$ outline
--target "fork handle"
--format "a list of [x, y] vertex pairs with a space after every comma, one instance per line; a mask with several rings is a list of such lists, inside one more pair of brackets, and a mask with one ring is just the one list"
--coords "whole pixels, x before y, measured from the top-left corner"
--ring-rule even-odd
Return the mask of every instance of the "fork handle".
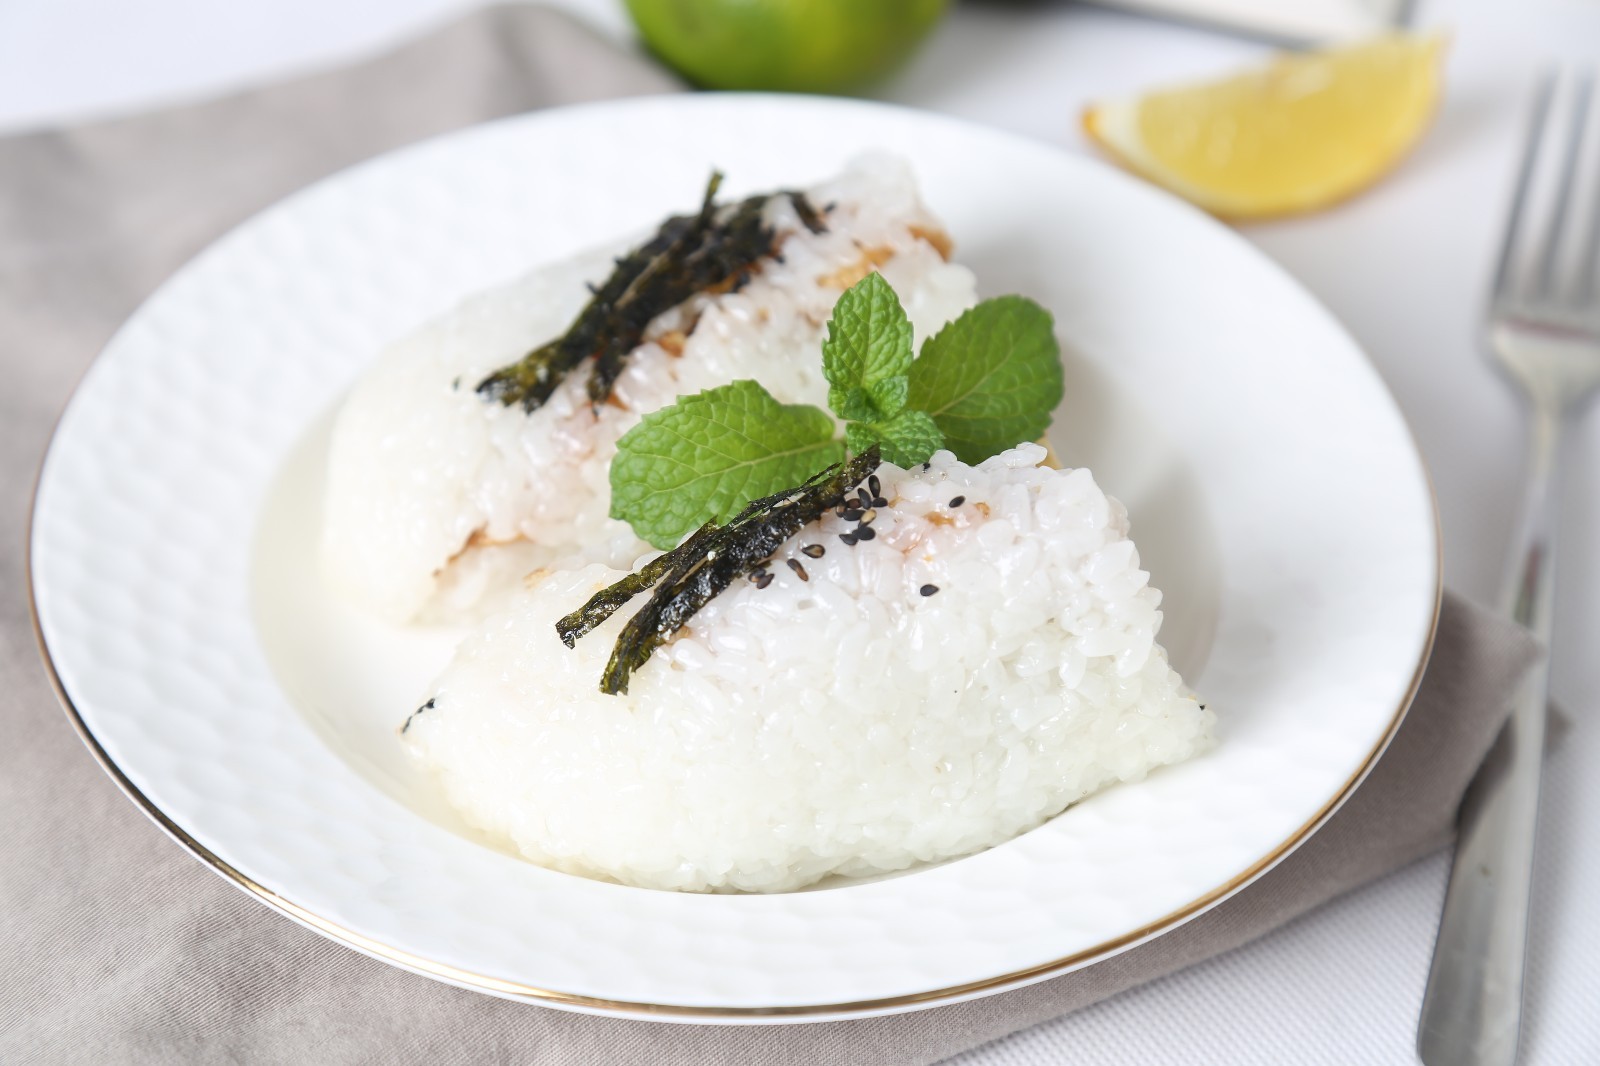
[[[1458, 814], [1458, 840], [1419, 1024], [1418, 1051], [1425, 1066], [1512, 1066], [1517, 1055], [1536, 818], [1545, 733], [1549, 659], [1532, 670], [1517, 693], [1509, 719], [1468, 788]], [[1549, 646], [1560, 463], [1566, 423], [1562, 413], [1538, 403], [1533, 414], [1527, 493], [1515, 539], [1503, 607]]]

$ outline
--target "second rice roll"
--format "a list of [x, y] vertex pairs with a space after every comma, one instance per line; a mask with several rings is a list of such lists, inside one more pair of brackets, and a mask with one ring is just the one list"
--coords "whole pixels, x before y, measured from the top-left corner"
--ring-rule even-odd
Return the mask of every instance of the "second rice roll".
[[[741, 378], [758, 381], [781, 402], [821, 404], [828, 391], [815, 353], [838, 295], [875, 269], [897, 290], [920, 341], [976, 302], [972, 272], [949, 261], [950, 243], [941, 224], [923, 205], [905, 163], [876, 155], [858, 160], [837, 177], [797, 194], [776, 193], [759, 204], [759, 222], [771, 245], [732, 276], [652, 316], [618, 363], [621, 372], [597, 400], [587, 365], [571, 373], [535, 405], [485, 393], [484, 382], [579, 321], [592, 292], [620, 269], [607, 251], [536, 270], [518, 282], [478, 295], [391, 347], [358, 383], [337, 417], [330, 453], [322, 543], [323, 570], [347, 597], [391, 621], [457, 621], [481, 615], [514, 591], [521, 576], [535, 569], [599, 563], [623, 569], [649, 547], [625, 524], [610, 518], [607, 472], [618, 438], [647, 414], [685, 395]], [[711, 220], [732, 229], [739, 204], [717, 205]]]

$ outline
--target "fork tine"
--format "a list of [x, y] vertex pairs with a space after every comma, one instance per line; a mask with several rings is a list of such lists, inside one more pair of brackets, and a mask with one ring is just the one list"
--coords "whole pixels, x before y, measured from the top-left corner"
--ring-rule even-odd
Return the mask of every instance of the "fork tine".
[[1575, 176], [1581, 155], [1589, 102], [1593, 83], [1585, 76], [1580, 81], [1570, 108], [1568, 126], [1554, 206], [1548, 221], [1548, 226], [1540, 252], [1534, 294], [1540, 298], [1554, 295], [1557, 268], [1567, 219], [1570, 209]]
[[1526, 221], [1525, 214], [1534, 172], [1555, 89], [1557, 72], [1551, 68], [1541, 79], [1534, 103], [1532, 118], [1528, 128], [1522, 159], [1496, 269], [1493, 291], [1496, 300], [1512, 296], [1514, 265], [1521, 231]]
[[1539, 271], [1534, 278], [1533, 295], [1544, 299], [1555, 295], [1555, 270], [1562, 257], [1562, 236], [1566, 229], [1566, 218], [1573, 205], [1573, 180], [1578, 174], [1578, 164], [1584, 142], [1584, 127], [1589, 119], [1589, 99], [1594, 90], [1594, 85], [1587, 76], [1579, 79], [1566, 126], [1566, 149], [1562, 156], [1562, 169], [1555, 194], [1555, 208], [1550, 213], [1549, 229], [1544, 232], [1544, 244], [1539, 252]]
[[[1600, 295], [1595, 286], [1597, 271], [1600, 267], [1600, 143], [1598, 143], [1593, 154], [1595, 164], [1591, 174], [1592, 192], [1589, 204], [1589, 225], [1587, 234], [1578, 253], [1578, 278], [1575, 284], [1574, 295], [1579, 302]], [[1586, 77], [1592, 89], [1594, 74], [1592, 68], [1586, 72]]]

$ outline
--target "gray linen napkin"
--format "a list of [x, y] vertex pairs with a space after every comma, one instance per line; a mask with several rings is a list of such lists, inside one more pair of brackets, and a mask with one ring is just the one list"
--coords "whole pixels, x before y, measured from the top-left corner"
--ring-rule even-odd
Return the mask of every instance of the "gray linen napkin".
[[694, 1063], [929, 1063], [1240, 945], [1343, 892], [1443, 845], [1458, 795], [1492, 739], [1512, 685], [1535, 651], [1513, 626], [1447, 596], [1433, 662], [1406, 722], [1368, 781], [1322, 831], [1258, 884], [1173, 933], [1089, 969], [999, 996], [908, 1015], [782, 1028], [690, 1027], [571, 1015], [458, 990], [389, 967], [322, 939], [228, 888], [148, 823], [94, 764], [57, 708], [34, 647], [22, 579], [22, 529], [34, 473], [54, 416], [83, 369], [138, 300], [218, 232], [301, 185], [376, 152], [454, 127], [539, 106], [674, 88], [672, 81], [636, 56], [620, 53], [558, 14], [531, 6], [483, 10], [393, 53], [357, 66], [207, 103], [88, 126], [0, 139], [0, 502], [14, 521], [0, 548], [0, 819], [0, 1061], [20, 1063]]

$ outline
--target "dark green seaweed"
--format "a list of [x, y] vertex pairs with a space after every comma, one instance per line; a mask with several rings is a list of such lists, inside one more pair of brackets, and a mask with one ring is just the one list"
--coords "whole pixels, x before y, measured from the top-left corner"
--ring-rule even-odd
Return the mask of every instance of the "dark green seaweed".
[[702, 550], [706, 541], [722, 528], [713, 522], [708, 522], [672, 551], [664, 553], [637, 570], [597, 593], [580, 608], [559, 620], [555, 626], [566, 647], [573, 648], [577, 640], [597, 627], [636, 595], [649, 589], [670, 572], [680, 559]]
[[763, 208], [775, 196], [789, 196], [803, 224], [814, 234], [824, 231], [822, 219], [800, 192], [786, 191], [752, 197], [720, 210], [713, 201], [723, 176], [713, 171], [697, 214], [668, 218], [649, 241], [616, 261], [612, 274], [598, 287], [565, 334], [534, 349], [520, 360], [489, 374], [475, 388], [485, 399], [534, 410], [546, 402], [567, 376], [586, 360], [594, 360], [586, 391], [592, 403], [604, 403], [651, 320], [699, 292], [745, 285], [758, 261], [776, 253], [777, 233], [763, 221]]
[[406, 717], [407, 718], [399, 731], [403, 734], [407, 731], [415, 718], [427, 711], [434, 708], [436, 703], [435, 699], [431, 698]]
[[751, 502], [726, 525], [707, 523], [677, 547], [599, 593], [555, 625], [559, 636], [570, 647], [637, 594], [653, 586], [651, 598], [624, 626], [600, 681], [603, 694], [627, 693], [630, 674], [641, 666], [701, 608], [738, 578], [759, 569], [788, 538], [844, 501], [847, 494], [878, 467], [881, 458], [877, 444], [851, 459], [828, 467], [800, 485]]

